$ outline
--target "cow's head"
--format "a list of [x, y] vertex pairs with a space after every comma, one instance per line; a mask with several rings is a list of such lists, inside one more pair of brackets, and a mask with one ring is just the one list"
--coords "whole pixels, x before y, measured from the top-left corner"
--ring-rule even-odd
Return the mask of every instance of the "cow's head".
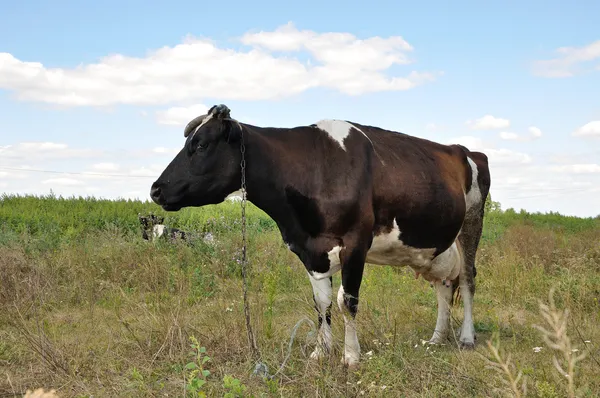
[[185, 145], [166, 168], [157, 180], [151, 186], [150, 195], [153, 201], [161, 206], [165, 211], [176, 211], [184, 207], [221, 203], [231, 193], [241, 187], [240, 163], [241, 155], [239, 142], [242, 126], [230, 117], [230, 110], [224, 105], [218, 105], [211, 108], [206, 115], [199, 116], [189, 122], [184, 131]]

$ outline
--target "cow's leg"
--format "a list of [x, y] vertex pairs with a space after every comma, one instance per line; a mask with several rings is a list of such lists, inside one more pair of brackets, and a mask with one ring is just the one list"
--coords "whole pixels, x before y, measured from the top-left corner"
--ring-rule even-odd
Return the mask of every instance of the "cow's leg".
[[342, 358], [342, 362], [350, 367], [354, 367], [359, 364], [360, 354], [360, 347], [357, 335], [356, 320], [359, 298], [359, 291], [362, 279], [364, 269], [366, 250], [355, 248], [351, 250], [346, 249], [343, 255], [341, 277], [342, 281], [338, 291], [337, 300], [338, 306], [343, 315], [345, 327], [344, 354]]
[[483, 209], [474, 209], [468, 212], [459, 239], [463, 249], [463, 266], [459, 279], [460, 293], [462, 298], [464, 310], [464, 317], [462, 325], [460, 329], [460, 336], [459, 341], [462, 348], [470, 349], [474, 347], [476, 337], [473, 320], [473, 302], [475, 291], [475, 282], [476, 270], [475, 263], [476, 253], [479, 243], [483, 226]]
[[450, 314], [450, 308], [452, 304], [453, 286], [457, 285], [460, 274], [463, 268], [463, 257], [460, 248], [460, 243], [456, 242], [432, 261], [430, 272], [424, 277], [432, 280], [435, 287], [437, 300], [437, 320], [434, 332], [429, 342], [435, 344], [441, 344], [447, 337], [449, 328]]
[[432, 336], [429, 341], [431, 344], [441, 344], [447, 337], [450, 318], [450, 309], [452, 298], [452, 287], [438, 280], [434, 282], [437, 300], [437, 319], [435, 328]]
[[315, 308], [318, 314], [318, 321], [319, 327], [316, 347], [310, 356], [313, 359], [318, 359], [330, 351], [332, 342], [331, 320], [332, 290], [332, 276], [320, 279], [316, 279], [309, 274], [309, 278], [311, 282], [313, 290], [313, 297], [315, 304]]
[[459, 340], [461, 348], [471, 349], [474, 348], [475, 342], [475, 332], [472, 313], [473, 309], [474, 287], [475, 289], [474, 282], [473, 273], [468, 271], [469, 266], [465, 264], [465, 271], [459, 281], [460, 290], [463, 303], [464, 313], [464, 317], [462, 325], [460, 329], [460, 336]]

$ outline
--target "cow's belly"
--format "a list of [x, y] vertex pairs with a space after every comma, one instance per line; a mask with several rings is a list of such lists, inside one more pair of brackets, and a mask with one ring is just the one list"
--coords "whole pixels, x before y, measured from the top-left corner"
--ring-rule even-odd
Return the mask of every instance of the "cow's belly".
[[405, 245], [398, 239], [387, 234], [374, 237], [370, 250], [367, 254], [366, 262], [373, 264], [383, 265], [404, 266], [408, 266], [420, 268], [429, 266], [436, 248], [424, 248], [426, 249], [415, 248]]
[[461, 261], [461, 256], [458, 241], [455, 241], [451, 246], [434, 258], [435, 248], [417, 248], [406, 245], [398, 238], [400, 232], [395, 221], [391, 233], [380, 234], [374, 237], [371, 247], [367, 253], [366, 262], [371, 264], [397, 266], [408, 266], [429, 280], [436, 280], [453, 279], [457, 276], [460, 269]]

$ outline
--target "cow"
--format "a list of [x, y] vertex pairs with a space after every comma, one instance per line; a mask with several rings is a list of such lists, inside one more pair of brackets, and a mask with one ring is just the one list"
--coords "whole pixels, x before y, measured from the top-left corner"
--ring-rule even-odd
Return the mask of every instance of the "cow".
[[187, 240], [187, 233], [176, 228], [171, 228], [164, 225], [164, 217], [151, 214], [148, 216], [143, 216], [138, 213], [138, 218], [142, 227], [142, 237], [146, 240], [152, 240], [164, 237], [168, 237], [172, 240], [178, 239]]
[[365, 264], [410, 267], [435, 287], [437, 302], [437, 321], [429, 342], [433, 344], [443, 343], [448, 337], [451, 305], [458, 290], [463, 301], [464, 317], [460, 331], [459, 348], [472, 349], [476, 342], [472, 315], [476, 272], [475, 257], [482, 231], [485, 200], [489, 192], [491, 181], [487, 155], [472, 151], [461, 145], [445, 145], [399, 132], [349, 121], [332, 119], [290, 128], [264, 127], [243, 123], [231, 117], [231, 110], [224, 104], [212, 106], [207, 113], [191, 120], [184, 129], [185, 144], [150, 187], [150, 198], [166, 211], [221, 203], [231, 193], [241, 188], [243, 168], [247, 199], [274, 219], [286, 245], [304, 264], [311, 284], [318, 321], [317, 343], [310, 357], [317, 360], [330, 352], [332, 345], [331, 317], [332, 275], [341, 271], [341, 283], [337, 295], [337, 304], [343, 315], [345, 330], [342, 363], [352, 368], [360, 364], [360, 351], [356, 323], [360, 287]]

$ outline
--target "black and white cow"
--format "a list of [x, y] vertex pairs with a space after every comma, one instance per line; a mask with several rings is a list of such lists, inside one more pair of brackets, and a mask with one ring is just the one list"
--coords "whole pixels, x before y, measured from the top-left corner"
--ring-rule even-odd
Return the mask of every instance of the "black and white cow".
[[283, 239], [305, 266], [312, 286], [319, 323], [318, 344], [310, 357], [319, 359], [332, 346], [331, 317], [332, 275], [341, 270], [341, 284], [336, 298], [345, 320], [345, 347], [342, 361], [349, 366], [358, 365], [360, 353], [355, 321], [359, 299], [359, 292], [365, 263], [396, 266], [409, 266], [435, 286], [438, 306], [437, 322], [430, 343], [441, 343], [449, 332], [450, 307], [455, 291], [459, 287], [464, 306], [464, 318], [459, 340], [463, 348], [474, 348], [475, 338], [472, 313], [475, 287], [475, 257], [481, 235], [485, 202], [491, 182], [487, 156], [458, 145], [446, 145], [380, 128], [342, 120], [322, 120], [315, 124], [290, 128], [260, 127], [239, 122], [232, 118], [226, 105], [218, 105], [191, 121], [184, 130], [185, 145], [150, 188], [150, 197], [166, 211], [177, 211], [184, 207], [216, 204], [241, 187], [241, 138], [245, 146], [245, 168], [248, 200], [263, 210], [277, 223]]
[[164, 217], [157, 216], [153, 214], [149, 216], [143, 216], [138, 213], [138, 218], [142, 227], [142, 237], [146, 240], [154, 240], [163, 237], [167, 237], [173, 240], [178, 239], [187, 240], [187, 233], [176, 228], [171, 228], [164, 225]]

